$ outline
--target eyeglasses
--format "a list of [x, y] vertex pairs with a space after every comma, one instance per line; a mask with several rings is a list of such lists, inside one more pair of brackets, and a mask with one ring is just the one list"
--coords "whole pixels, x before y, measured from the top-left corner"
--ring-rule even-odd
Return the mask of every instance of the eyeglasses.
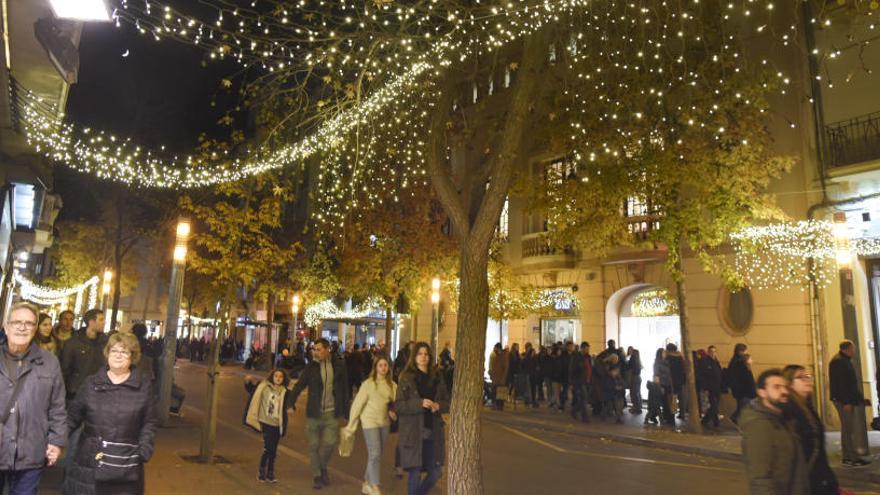
[[125, 357], [129, 357], [131, 356], [131, 352], [129, 350], [121, 349], [111, 349], [108, 354], [112, 354]]
[[30, 330], [34, 329], [37, 325], [35, 322], [31, 321], [13, 320], [15, 321], [8, 321], [7, 324], [10, 328], [16, 329], [20, 329], [24, 328]]

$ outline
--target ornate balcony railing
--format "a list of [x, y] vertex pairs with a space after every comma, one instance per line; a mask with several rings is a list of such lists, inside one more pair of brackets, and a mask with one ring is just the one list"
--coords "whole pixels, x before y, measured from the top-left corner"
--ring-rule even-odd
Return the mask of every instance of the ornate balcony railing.
[[570, 255], [574, 253], [570, 248], [560, 249], [552, 246], [546, 233], [538, 233], [536, 234], [527, 234], [522, 237], [522, 258], [528, 258], [544, 256], [565, 255]]
[[847, 120], [827, 125], [825, 130], [826, 138], [826, 157], [828, 167], [832, 168], [880, 159], [880, 112], [875, 112]]

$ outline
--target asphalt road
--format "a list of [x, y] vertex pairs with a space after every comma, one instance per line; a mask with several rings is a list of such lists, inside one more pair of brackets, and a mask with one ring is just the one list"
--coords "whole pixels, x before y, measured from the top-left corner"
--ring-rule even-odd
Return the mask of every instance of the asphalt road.
[[[597, 493], [632, 494], [707, 494], [718, 495], [747, 493], [742, 464], [697, 456], [543, 431], [537, 428], [512, 428], [496, 422], [484, 421], [482, 430], [484, 483], [488, 494], [516, 494], [549, 493], [555, 495]], [[251, 463], [255, 473], [262, 444], [257, 434], [243, 435], [241, 423], [246, 396], [241, 369], [226, 367], [220, 375], [220, 386], [218, 438], [235, 439], [235, 452], [225, 452], [229, 444], [218, 440], [218, 455], [233, 454], [238, 462]], [[276, 470], [279, 478], [309, 479], [307, 444], [303, 431], [305, 398], [303, 393], [291, 421], [290, 431], [282, 441]], [[185, 415], [200, 417], [206, 408], [207, 382], [205, 367], [181, 361], [176, 371], [177, 383], [186, 389]], [[359, 432], [353, 455], [348, 458], [335, 457], [331, 464], [331, 475], [340, 483], [333, 492], [359, 492], [366, 456], [364, 442]], [[385, 493], [406, 493], [404, 480], [393, 480], [393, 449], [386, 449], [382, 475]], [[441, 493], [442, 487], [433, 493]]]

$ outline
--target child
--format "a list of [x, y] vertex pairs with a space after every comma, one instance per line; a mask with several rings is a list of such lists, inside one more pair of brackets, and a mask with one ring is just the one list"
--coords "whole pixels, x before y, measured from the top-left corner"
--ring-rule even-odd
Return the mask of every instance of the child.
[[658, 424], [658, 417], [661, 413], [661, 408], [664, 395], [662, 387], [659, 383], [659, 377], [655, 377], [654, 380], [647, 383], [648, 393], [648, 409], [644, 424]]
[[286, 373], [281, 369], [276, 368], [271, 371], [265, 380], [261, 381], [252, 396], [246, 417], [246, 424], [263, 433], [264, 446], [259, 469], [258, 480], [273, 483], [277, 482], [274, 473], [274, 467], [278, 444], [286, 429], [288, 418], [286, 412], [292, 409], [292, 405], [288, 404], [288, 389], [289, 379]]

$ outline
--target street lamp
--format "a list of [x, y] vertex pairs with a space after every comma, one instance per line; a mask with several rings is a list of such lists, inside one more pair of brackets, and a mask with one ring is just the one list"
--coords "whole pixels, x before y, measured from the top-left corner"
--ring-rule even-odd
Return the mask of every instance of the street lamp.
[[173, 250], [173, 257], [171, 278], [164, 330], [164, 342], [159, 379], [159, 409], [158, 414], [161, 424], [167, 423], [170, 406], [173, 378], [173, 372], [177, 343], [177, 331], [181, 300], [184, 281], [187, 250], [187, 244], [192, 226], [186, 217], [179, 217], [175, 233], [175, 244]]
[[432, 313], [432, 335], [431, 344], [434, 355], [434, 362], [436, 363], [438, 355], [439, 319], [439, 313], [440, 291], [441, 282], [439, 278], [436, 277], [432, 279], [432, 286], [431, 299], [433, 312]]

